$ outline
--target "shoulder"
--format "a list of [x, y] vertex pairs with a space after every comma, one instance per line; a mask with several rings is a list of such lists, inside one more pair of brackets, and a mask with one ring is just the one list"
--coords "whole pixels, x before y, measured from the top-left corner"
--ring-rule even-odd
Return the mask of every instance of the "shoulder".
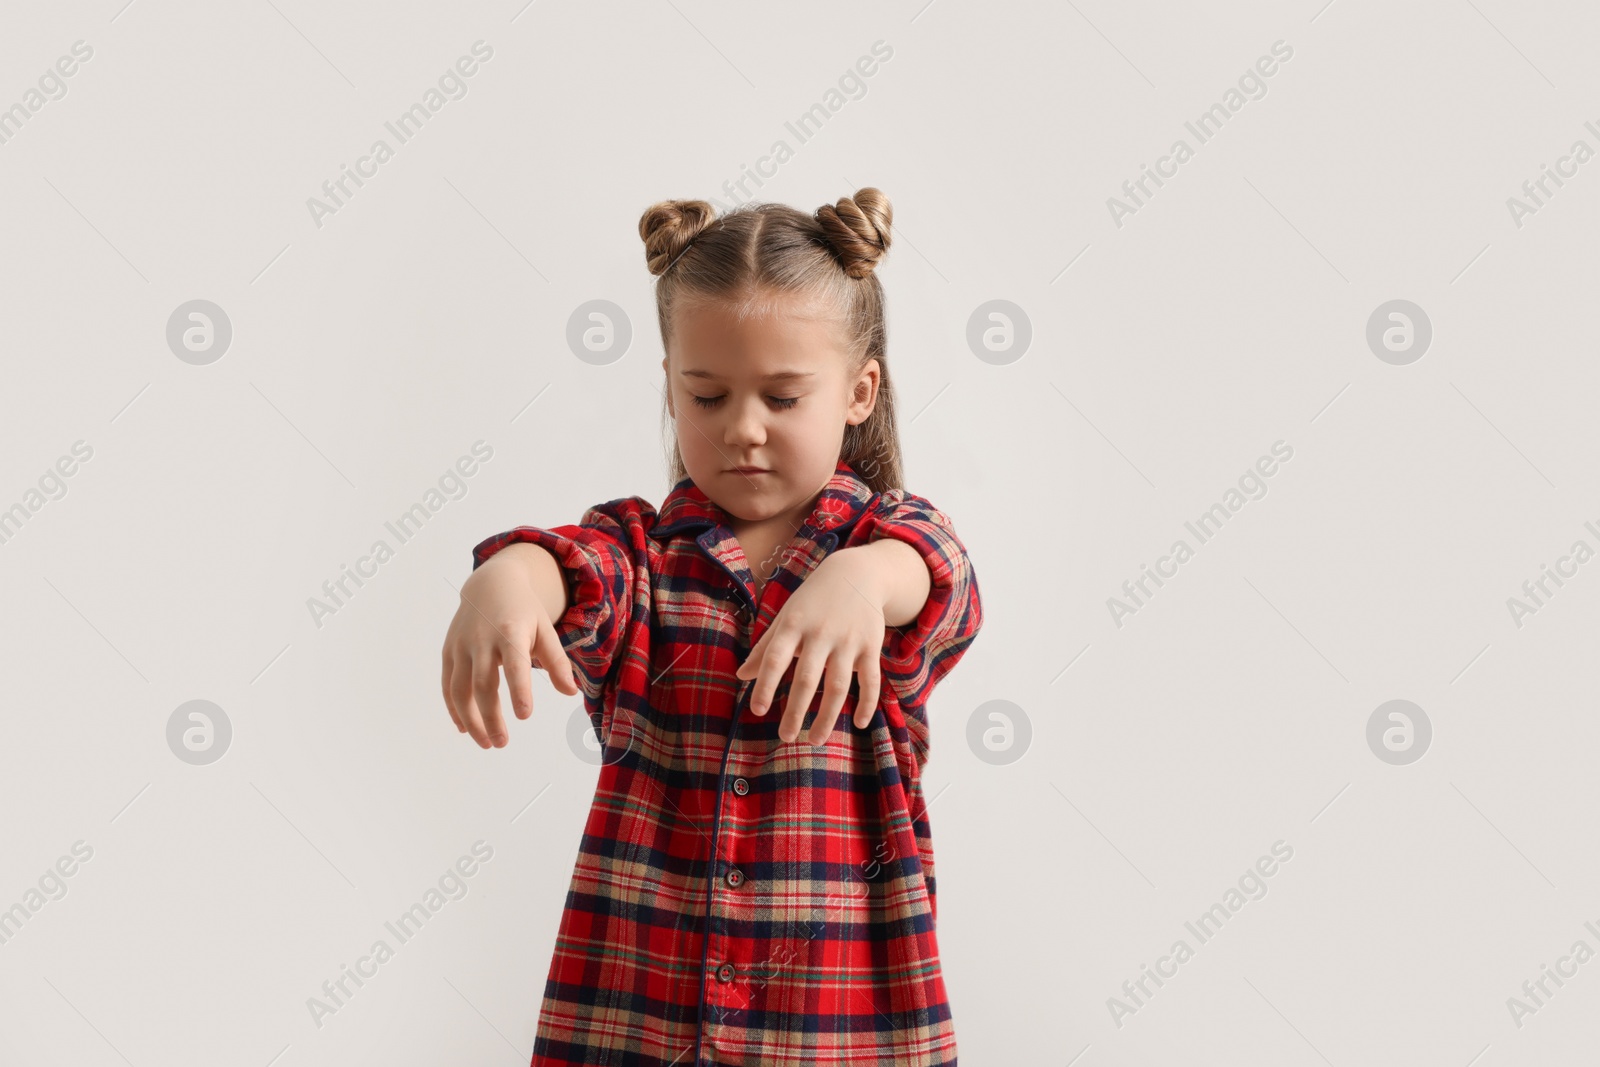
[[627, 530], [640, 529], [646, 532], [656, 524], [657, 510], [653, 504], [641, 496], [630, 496], [617, 498], [593, 505], [586, 510], [578, 524], [584, 526], [614, 527]]
[[864, 545], [888, 536], [918, 544], [936, 540], [954, 541], [956, 536], [951, 518], [926, 498], [901, 488], [874, 493], [867, 501], [841, 542], [844, 546]]
[[898, 487], [875, 494], [864, 509], [863, 517], [880, 522], [903, 521], [924, 521], [947, 527], [952, 525], [949, 515], [938, 509], [929, 499]]

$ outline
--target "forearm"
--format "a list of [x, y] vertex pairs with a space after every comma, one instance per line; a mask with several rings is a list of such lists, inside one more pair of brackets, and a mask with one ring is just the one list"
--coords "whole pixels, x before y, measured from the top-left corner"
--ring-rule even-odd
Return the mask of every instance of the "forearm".
[[927, 565], [917, 550], [905, 542], [891, 538], [883, 538], [871, 543], [838, 550], [824, 562], [837, 561], [834, 565], [847, 567], [847, 578], [860, 594], [882, 610], [886, 626], [903, 626], [915, 621], [927, 601], [931, 588], [931, 576]]
[[482, 564], [474, 574], [493, 568], [509, 572], [532, 587], [552, 621], [559, 619], [569, 605], [568, 591], [564, 572], [554, 556], [544, 547], [521, 541], [502, 548]]

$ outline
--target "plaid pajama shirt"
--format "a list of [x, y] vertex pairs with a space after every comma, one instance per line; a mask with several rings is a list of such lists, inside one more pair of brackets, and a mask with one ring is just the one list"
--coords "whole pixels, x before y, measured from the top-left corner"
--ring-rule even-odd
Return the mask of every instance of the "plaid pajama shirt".
[[[757, 598], [750, 567], [723, 511], [686, 477], [667, 496], [659, 513], [639, 496], [590, 507], [577, 525], [513, 528], [473, 548], [474, 569], [507, 544], [530, 541], [552, 552], [568, 584], [568, 608], [555, 624], [603, 746], [602, 764], [566, 900], [544, 994], [531, 1064], [627, 1067], [742, 1067], [823, 1064], [955, 1067], [956, 1042], [937, 952], [934, 859], [920, 774], [929, 749], [928, 697], [973, 641], [981, 623], [980, 593], [965, 550], [947, 518], [926, 500], [899, 490], [876, 495], [842, 459]], [[855, 681], [827, 743], [783, 742], [776, 735], [794, 665], [790, 664], [767, 716], [753, 717], [747, 705], [752, 684], [733, 675], [800, 582], [832, 551], [887, 537], [912, 545], [930, 567], [931, 594], [915, 621], [885, 630], [879, 706], [868, 729], [854, 727]], [[805, 717], [808, 726], [823, 699], [820, 684]]]

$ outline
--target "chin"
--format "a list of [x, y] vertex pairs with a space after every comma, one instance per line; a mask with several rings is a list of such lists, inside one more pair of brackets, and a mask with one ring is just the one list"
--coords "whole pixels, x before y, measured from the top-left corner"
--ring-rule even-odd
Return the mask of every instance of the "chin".
[[782, 513], [781, 507], [766, 506], [749, 498], [748, 494], [737, 494], [732, 498], [727, 498], [725, 494], [723, 499], [707, 496], [733, 518], [743, 523], [756, 523], [768, 520]]

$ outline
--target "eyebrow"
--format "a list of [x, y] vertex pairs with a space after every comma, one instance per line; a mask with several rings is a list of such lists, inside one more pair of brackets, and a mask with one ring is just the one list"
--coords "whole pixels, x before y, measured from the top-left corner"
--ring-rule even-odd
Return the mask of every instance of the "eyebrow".
[[[802, 380], [814, 376], [813, 372], [783, 371], [764, 376], [761, 380], [765, 382], [785, 382]], [[719, 376], [706, 370], [686, 370], [679, 372], [684, 376], [719, 381], [724, 380]]]

